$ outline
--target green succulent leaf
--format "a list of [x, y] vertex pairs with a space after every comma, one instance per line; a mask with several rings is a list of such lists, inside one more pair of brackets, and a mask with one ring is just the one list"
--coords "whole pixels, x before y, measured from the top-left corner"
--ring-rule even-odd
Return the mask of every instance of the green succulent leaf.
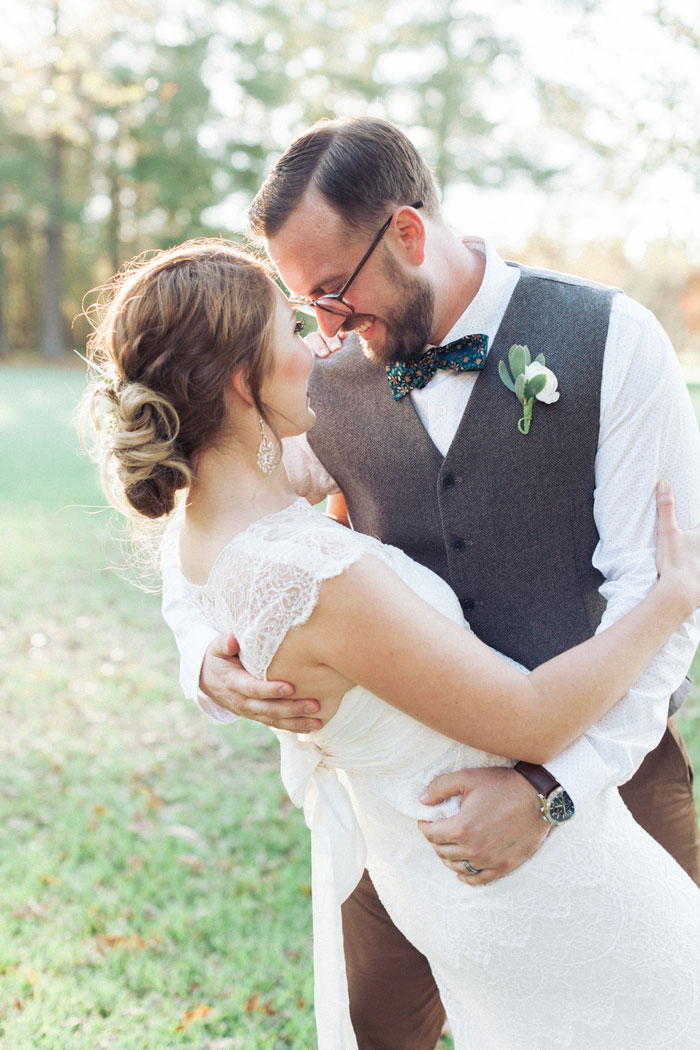
[[524, 372], [526, 368], [530, 363], [530, 355], [527, 346], [523, 346], [516, 344], [510, 347], [508, 358], [511, 370], [514, 379]]
[[545, 366], [545, 356], [542, 354], [538, 354], [536, 358], [535, 359], [536, 362], [541, 364], [541, 365]]
[[544, 388], [547, 381], [547, 377], [541, 374], [535, 376], [525, 384], [524, 392], [525, 398], [532, 398], [537, 396]]
[[515, 380], [515, 384], [514, 388], [516, 396], [519, 401], [523, 402], [524, 400], [525, 378], [524, 374], [522, 373], [517, 376]]
[[515, 390], [515, 386], [508, 372], [505, 362], [501, 360], [498, 365], [499, 376], [508, 389], [514, 392]]

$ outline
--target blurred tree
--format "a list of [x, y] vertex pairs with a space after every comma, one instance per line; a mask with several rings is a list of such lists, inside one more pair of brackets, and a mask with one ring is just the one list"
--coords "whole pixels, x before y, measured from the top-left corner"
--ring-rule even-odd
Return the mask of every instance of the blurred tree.
[[615, 239], [576, 244], [535, 234], [528, 240], [522, 255], [529, 265], [573, 273], [617, 287], [649, 308], [660, 321], [675, 348], [681, 355], [697, 348], [697, 333], [700, 329], [700, 272], [692, 263], [683, 245], [666, 240], [651, 242], [639, 260], [632, 263], [621, 240]]
[[657, 91], [663, 107], [656, 120], [642, 121], [638, 130], [644, 134], [648, 144], [648, 166], [653, 167], [662, 166], [670, 160], [694, 179], [696, 189], [700, 190], [700, 128], [698, 122], [698, 106], [700, 102], [700, 23], [696, 14], [694, 25], [678, 13], [677, 4], [662, 2], [656, 6], [656, 18], [677, 44], [678, 61], [671, 77], [666, 76]]
[[[68, 329], [66, 318], [78, 314], [84, 290], [117, 269], [127, 254], [145, 247], [156, 247], [208, 231], [201, 214], [228, 190], [226, 141], [204, 134], [212, 109], [211, 94], [201, 74], [209, 43], [206, 33], [193, 31], [183, 19], [167, 22], [168, 40], [156, 11], [143, 0], [127, 0], [118, 12], [109, 0], [94, 0], [93, 18], [77, 32], [72, 33], [59, 0], [51, 0], [50, 7], [42, 6], [35, 40], [4, 55], [1, 89], [3, 154], [0, 164], [0, 230], [6, 267], [0, 267], [0, 305], [10, 298], [24, 305], [24, 323], [13, 328], [19, 346], [39, 345], [44, 356], [55, 357], [66, 349]], [[43, 262], [38, 304], [41, 323], [38, 327], [21, 288], [16, 257], [20, 248]], [[7, 309], [0, 311], [0, 339], [9, 324]], [[36, 253], [38, 236], [43, 243]], [[36, 274], [30, 279], [36, 290]]]
[[[17, 130], [10, 130], [6, 115], [0, 112], [0, 138], [2, 142], [0, 153], [0, 354], [6, 355], [13, 345], [21, 345], [18, 322], [23, 313], [19, 285], [10, 276], [17, 269], [23, 245], [25, 258], [29, 251], [29, 213], [27, 200], [38, 195], [36, 188], [40, 171], [40, 160], [34, 138]], [[27, 187], [35, 187], [34, 191], [26, 194]], [[14, 287], [14, 295], [10, 296], [7, 290]]]
[[525, 69], [515, 40], [496, 33], [489, 18], [469, 11], [469, 6], [459, 0], [439, 0], [407, 20], [404, 3], [391, 5], [396, 26], [391, 52], [378, 55], [373, 78], [385, 86], [387, 111], [398, 120], [403, 112], [412, 126], [422, 129], [423, 149], [431, 159], [442, 187], [458, 182], [468, 182], [474, 186], [502, 187], [521, 174], [534, 183], [545, 183], [553, 171], [542, 164], [534, 150], [518, 140], [518, 125], [511, 117], [512, 99], [532, 92], [535, 74]]
[[[605, 101], [592, 91], [542, 79], [538, 68], [528, 68], [516, 42], [468, 0], [365, 0], [187, 0], [83, 0], [36, 0], [22, 36], [0, 41], [0, 346], [41, 346], [51, 356], [66, 343], [67, 319], [79, 313], [83, 290], [104, 280], [128, 255], [196, 235], [244, 231], [246, 206], [274, 161], [293, 136], [321, 116], [382, 115], [404, 126], [434, 168], [444, 189], [461, 181], [493, 189], [519, 181], [551, 186], [558, 171], [568, 183], [612, 170], [611, 157], [623, 173], [618, 186], [627, 188], [633, 166], [660, 164], [671, 148], [676, 163], [692, 156], [700, 178], [697, 122], [685, 120], [693, 96], [674, 81], [672, 122], [685, 131], [658, 141], [653, 136], [664, 116], [669, 87], [654, 83], [655, 101], [628, 102], [615, 125], [633, 128], [640, 142], [622, 161]], [[674, 0], [665, 0], [656, 15], [684, 48], [698, 52], [697, 32], [664, 14]], [[559, 0], [560, 6], [580, 10], [593, 20], [601, 0]], [[571, 164], [571, 157], [599, 157], [598, 168]], [[10, 11], [18, 19], [24, 5]]]
[[250, 191], [254, 192], [272, 161], [293, 135], [319, 118], [350, 114], [385, 116], [407, 127], [435, 169], [443, 189], [454, 181], [467, 179], [478, 185], [502, 185], [517, 173], [544, 182], [552, 172], [541, 164], [535, 150], [518, 141], [517, 124], [508, 118], [509, 93], [533, 86], [534, 77], [524, 69], [514, 40], [498, 35], [487, 17], [472, 12], [466, 0], [436, 0], [427, 8], [410, 0], [338, 0], [330, 7], [322, 0], [290, 0], [283, 6], [247, 0], [224, 0], [216, 9], [219, 38], [216, 54], [216, 76], [232, 85], [231, 111], [238, 110], [241, 140], [234, 163], [247, 172]]

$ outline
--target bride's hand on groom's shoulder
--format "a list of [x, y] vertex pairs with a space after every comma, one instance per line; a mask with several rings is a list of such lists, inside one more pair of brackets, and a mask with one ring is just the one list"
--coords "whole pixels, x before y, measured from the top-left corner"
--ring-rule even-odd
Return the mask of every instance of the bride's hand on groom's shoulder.
[[676, 521], [675, 506], [672, 488], [668, 482], [663, 481], [658, 483], [656, 493], [657, 516], [658, 520], [657, 531], [656, 565], [661, 581], [673, 588], [674, 592], [683, 604], [684, 613], [687, 618], [700, 606], [700, 526], [685, 531], [680, 529]]
[[[510, 768], [490, 767], [468, 769], [439, 776], [431, 782], [421, 800], [424, 804], [435, 805], [450, 797], [461, 795], [460, 810], [454, 817], [431, 821], [419, 821], [419, 827], [445, 865], [462, 881], [470, 885], [483, 885], [509, 874], [537, 851], [546, 838], [551, 826], [542, 820], [540, 804], [536, 792], [526, 779]], [[464, 861], [479, 872], [468, 876]]]
[[294, 698], [294, 685], [285, 682], [261, 680], [251, 675], [243, 666], [238, 656], [239, 648], [236, 638], [232, 635], [219, 635], [208, 647], [201, 669], [199, 686], [202, 692], [220, 707], [239, 716], [279, 729], [300, 733], [306, 733], [320, 728], [322, 723], [312, 715], [320, 709], [319, 701], [309, 698]]

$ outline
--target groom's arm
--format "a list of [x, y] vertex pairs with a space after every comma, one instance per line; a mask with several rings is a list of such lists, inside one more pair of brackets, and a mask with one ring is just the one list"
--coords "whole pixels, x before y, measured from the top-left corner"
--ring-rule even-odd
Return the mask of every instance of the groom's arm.
[[[608, 602], [598, 630], [603, 630], [639, 602], [656, 580], [654, 555], [656, 522], [653, 489], [658, 480], [670, 480], [677, 498], [678, 522], [686, 529], [700, 521], [700, 441], [697, 423], [675, 352], [658, 322], [649, 311], [623, 296], [617, 296], [611, 318], [601, 393], [601, 419], [594, 499], [594, 514], [600, 538], [592, 560], [606, 579], [600, 591]], [[657, 746], [666, 728], [669, 696], [682, 685], [700, 639], [698, 614], [673, 636], [623, 700], [549, 766], [580, 808], [596, 796], [606, 785], [622, 785], [636, 772], [645, 756]]]
[[[601, 415], [593, 509], [600, 538], [593, 561], [606, 578], [601, 590], [609, 603], [599, 629], [605, 629], [642, 598], [656, 578], [654, 555], [655, 519], [653, 490], [657, 480], [670, 479], [678, 496], [678, 520], [685, 529], [700, 521], [700, 442], [697, 425], [676, 355], [658, 322], [648, 311], [624, 296], [616, 296], [611, 316], [601, 391]], [[626, 783], [663, 735], [667, 719], [669, 695], [682, 683], [700, 638], [697, 616], [672, 638], [621, 703], [547, 766], [550, 772], [567, 790], [579, 811], [606, 786]], [[515, 869], [540, 846], [548, 829], [540, 819], [535, 791], [517, 772], [486, 769], [465, 771], [438, 779], [430, 788], [430, 802], [461, 793], [463, 801], [458, 816], [421, 827], [445, 863], [457, 871], [463, 858], [484, 869], [484, 875], [464, 881], [485, 883]]]

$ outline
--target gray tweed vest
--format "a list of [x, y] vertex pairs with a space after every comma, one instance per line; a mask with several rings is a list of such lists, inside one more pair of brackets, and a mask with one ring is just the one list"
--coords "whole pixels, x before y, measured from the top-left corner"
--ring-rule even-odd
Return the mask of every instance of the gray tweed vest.
[[[319, 420], [308, 436], [313, 449], [346, 496], [353, 527], [400, 548], [447, 580], [456, 592], [473, 630], [487, 643], [532, 667], [593, 634], [605, 607], [598, 590], [603, 579], [590, 562], [599, 536], [593, 518], [594, 464], [598, 438], [601, 374], [614, 289], [558, 274], [521, 267], [521, 275], [447, 456], [443, 458], [422, 426], [409, 396], [394, 402], [383, 368], [366, 360], [354, 339], [339, 353], [316, 362], [310, 389]], [[533, 357], [542, 352], [559, 381], [560, 400], [552, 405], [535, 402], [531, 431], [525, 437], [516, 429], [522, 407], [498, 377], [498, 364], [513, 343], [527, 344]]]

